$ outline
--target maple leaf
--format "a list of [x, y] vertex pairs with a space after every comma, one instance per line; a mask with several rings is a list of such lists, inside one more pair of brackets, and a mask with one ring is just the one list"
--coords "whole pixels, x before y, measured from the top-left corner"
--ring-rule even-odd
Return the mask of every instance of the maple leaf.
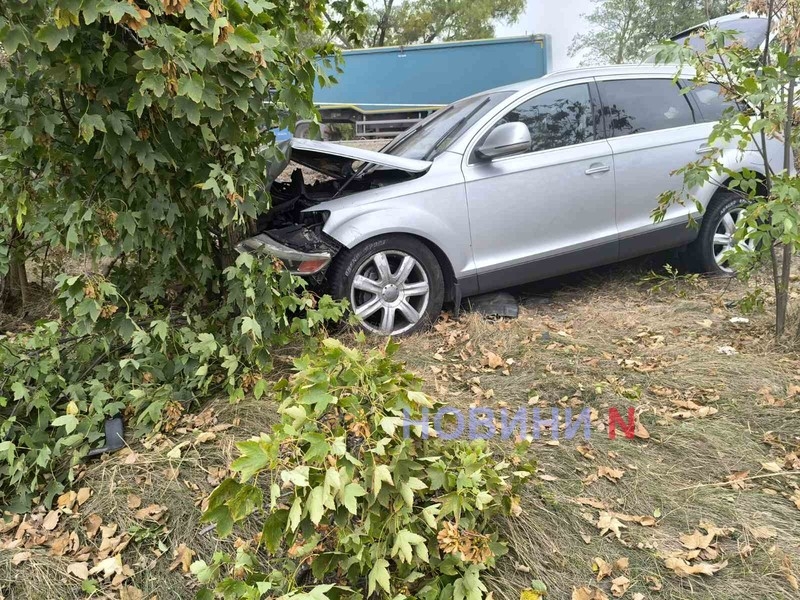
[[616, 469], [612, 467], [600, 466], [597, 473], [599, 477], [606, 477], [610, 481], [615, 483], [624, 476], [625, 471], [621, 469]]
[[701, 574], [710, 576], [727, 566], [727, 561], [723, 561], [719, 563], [709, 563], [703, 562], [692, 564], [681, 558], [674, 556], [665, 559], [665, 566], [673, 571], [679, 576], [684, 577]]
[[611, 564], [607, 562], [603, 559], [599, 557], [594, 557], [592, 569], [597, 572], [596, 579], [599, 582], [612, 574], [613, 568]]
[[700, 531], [696, 530], [691, 534], [683, 534], [679, 538], [683, 546], [690, 550], [699, 549], [706, 549], [713, 540], [714, 536], [714, 532], [703, 535]]
[[189, 548], [182, 542], [174, 551], [173, 554], [174, 559], [169, 567], [169, 571], [173, 571], [180, 565], [183, 573], [188, 573], [192, 562], [192, 559], [195, 554], [195, 552]]
[[573, 589], [571, 597], [571, 600], [608, 600], [608, 596], [600, 590], [596, 588], [590, 588], [586, 586]]
[[612, 580], [611, 592], [614, 597], [622, 597], [627, 591], [631, 584], [630, 580], [624, 576], [620, 576]]
[[609, 512], [600, 512], [596, 527], [601, 530], [599, 534], [604, 535], [609, 531], [613, 532], [617, 539], [621, 539], [621, 533], [620, 528], [626, 527], [625, 525]]
[[495, 369], [503, 367], [505, 364], [504, 360], [500, 356], [493, 352], [489, 351], [484, 352], [484, 357], [481, 363], [488, 368]]

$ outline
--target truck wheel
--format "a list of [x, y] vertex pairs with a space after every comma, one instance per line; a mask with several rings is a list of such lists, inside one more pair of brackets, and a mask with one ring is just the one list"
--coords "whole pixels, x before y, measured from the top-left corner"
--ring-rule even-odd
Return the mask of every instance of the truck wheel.
[[335, 297], [348, 300], [353, 311], [367, 331], [381, 335], [402, 335], [420, 331], [433, 323], [440, 313], [444, 298], [444, 281], [441, 268], [435, 256], [425, 244], [419, 240], [405, 235], [388, 235], [364, 242], [350, 250], [344, 249], [337, 256], [328, 276], [332, 293]]
[[711, 202], [705, 212], [697, 239], [688, 246], [688, 252], [693, 268], [700, 272], [715, 275], [733, 275], [734, 271], [725, 255], [729, 250], [733, 249], [736, 243], [733, 238], [738, 222], [743, 216], [746, 204], [740, 196], [732, 192], [721, 192]]

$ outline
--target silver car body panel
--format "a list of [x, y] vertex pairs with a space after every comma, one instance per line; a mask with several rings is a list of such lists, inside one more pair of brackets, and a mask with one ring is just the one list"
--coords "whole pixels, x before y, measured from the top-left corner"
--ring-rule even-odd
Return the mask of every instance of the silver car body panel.
[[[497, 89], [515, 92], [466, 130], [444, 152], [429, 162], [387, 156], [380, 163], [374, 153], [348, 147], [346, 156], [424, 174], [413, 179], [326, 201], [306, 211], [328, 211], [323, 231], [348, 248], [383, 234], [405, 233], [417, 236], [436, 246], [447, 257], [456, 280], [463, 284], [464, 295], [539, 279], [688, 243], [698, 232], [687, 227], [690, 214], [698, 214], [693, 202], [669, 207], [665, 221], [654, 225], [651, 215], [661, 191], [682, 188], [682, 177], [670, 175], [671, 171], [697, 159], [714, 124], [703, 123], [605, 139], [554, 149], [512, 156], [481, 163], [471, 159], [475, 147], [499, 118], [525, 99], [574, 83], [631, 78], [674, 78], [676, 66], [625, 65], [556, 72], [535, 80]], [[722, 161], [729, 169], [763, 171], [757, 152], [728, 149], [722, 153]], [[712, 181], [689, 192], [705, 207], [722, 181]], [[302, 141], [297, 146], [321, 152], [337, 144]], [[782, 170], [780, 143], [769, 143], [776, 170]], [[695, 75], [690, 69], [684, 69], [680, 76], [689, 79]]]

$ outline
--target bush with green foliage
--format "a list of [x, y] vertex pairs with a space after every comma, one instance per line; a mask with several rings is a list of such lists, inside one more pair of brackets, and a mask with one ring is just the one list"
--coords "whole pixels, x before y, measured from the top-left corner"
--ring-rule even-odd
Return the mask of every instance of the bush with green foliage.
[[4, 378], [0, 403], [5, 416], [0, 428], [0, 502], [16, 512], [29, 510], [32, 498], [42, 493], [46, 505], [74, 478], [74, 468], [102, 435], [103, 420], [123, 412], [132, 431], [138, 436], [160, 426], [163, 411], [177, 415], [212, 395], [227, 394], [234, 402], [250, 391], [260, 398], [267, 386], [260, 371], [269, 367], [273, 349], [287, 342], [294, 333], [313, 334], [324, 322], [341, 319], [342, 306], [326, 296], [319, 300], [304, 290], [302, 282], [267, 262], [254, 260], [251, 255], [242, 255], [226, 272], [225, 300], [216, 311], [204, 317], [191, 311], [169, 312], [141, 301], [127, 302], [110, 282], [98, 276], [60, 276], [57, 301], [63, 320], [38, 323], [31, 333], [20, 333], [0, 342], [0, 364]]
[[234, 556], [219, 552], [209, 561], [196, 561], [191, 569], [207, 587], [199, 597], [254, 598], [279, 596], [299, 600], [378, 597], [398, 599], [412, 597], [433, 600], [480, 600], [487, 590], [480, 576], [507, 548], [498, 535], [498, 517], [519, 511], [518, 487], [535, 468], [521, 457], [525, 446], [506, 459], [497, 458], [484, 441], [445, 441], [425, 436], [421, 420], [424, 407], [435, 412], [440, 406], [419, 390], [422, 382], [391, 357], [396, 346], [390, 342], [384, 351], [361, 352], [328, 338], [317, 351], [295, 361], [296, 374], [276, 384], [280, 420], [271, 433], [237, 444], [241, 455], [230, 466], [240, 477], [222, 482], [210, 496], [204, 520], [215, 524], [219, 535], [230, 535], [236, 524], [248, 519], [264, 524], [258, 546], [241, 545]]
[[61, 318], [0, 338], [0, 504], [23, 510], [39, 492], [48, 503], [97, 437], [104, 417], [123, 411], [139, 430], [152, 427], [167, 404], [187, 405], [223, 391], [237, 400], [269, 364], [273, 347], [292, 337], [313, 334], [326, 319], [340, 317], [342, 308], [328, 299], [317, 299], [277, 265], [236, 256], [235, 244], [251, 228], [252, 218], [269, 208], [267, 168], [278, 156], [271, 127], [292, 127], [298, 119], [315, 118], [312, 94], [315, 81], [329, 82], [316, 58], [320, 54], [337, 56], [333, 45], [321, 41], [323, 33], [356, 40], [363, 27], [362, 0], [6, 0], [0, 4], [0, 239], [0, 284], [0, 301], [26, 303], [26, 262], [51, 249], [66, 250], [79, 266], [56, 279]]

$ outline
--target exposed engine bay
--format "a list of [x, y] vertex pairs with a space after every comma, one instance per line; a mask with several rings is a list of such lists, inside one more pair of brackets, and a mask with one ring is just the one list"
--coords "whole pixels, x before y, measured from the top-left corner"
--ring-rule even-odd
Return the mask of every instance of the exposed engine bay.
[[352, 174], [347, 179], [331, 178], [307, 183], [302, 169], [298, 168], [292, 171], [289, 182], [277, 180], [272, 185], [270, 191], [273, 207], [258, 219], [258, 227], [260, 231], [302, 223], [313, 224], [320, 219], [318, 215], [301, 213], [306, 209], [332, 199], [406, 180], [412, 178], [408, 173], [400, 171], [373, 170], [359, 177], [358, 171]]
[[[272, 207], [256, 219], [257, 235], [243, 241], [238, 247], [239, 251], [268, 255], [278, 258], [294, 273], [320, 282], [332, 259], [342, 246], [322, 231], [329, 214], [326, 210], [303, 212], [325, 202], [353, 194], [414, 179], [427, 172], [432, 163], [338, 144], [293, 138], [285, 149], [285, 161], [271, 166], [268, 174], [274, 179], [270, 187]], [[300, 165], [286, 178], [286, 167], [290, 161]]]

